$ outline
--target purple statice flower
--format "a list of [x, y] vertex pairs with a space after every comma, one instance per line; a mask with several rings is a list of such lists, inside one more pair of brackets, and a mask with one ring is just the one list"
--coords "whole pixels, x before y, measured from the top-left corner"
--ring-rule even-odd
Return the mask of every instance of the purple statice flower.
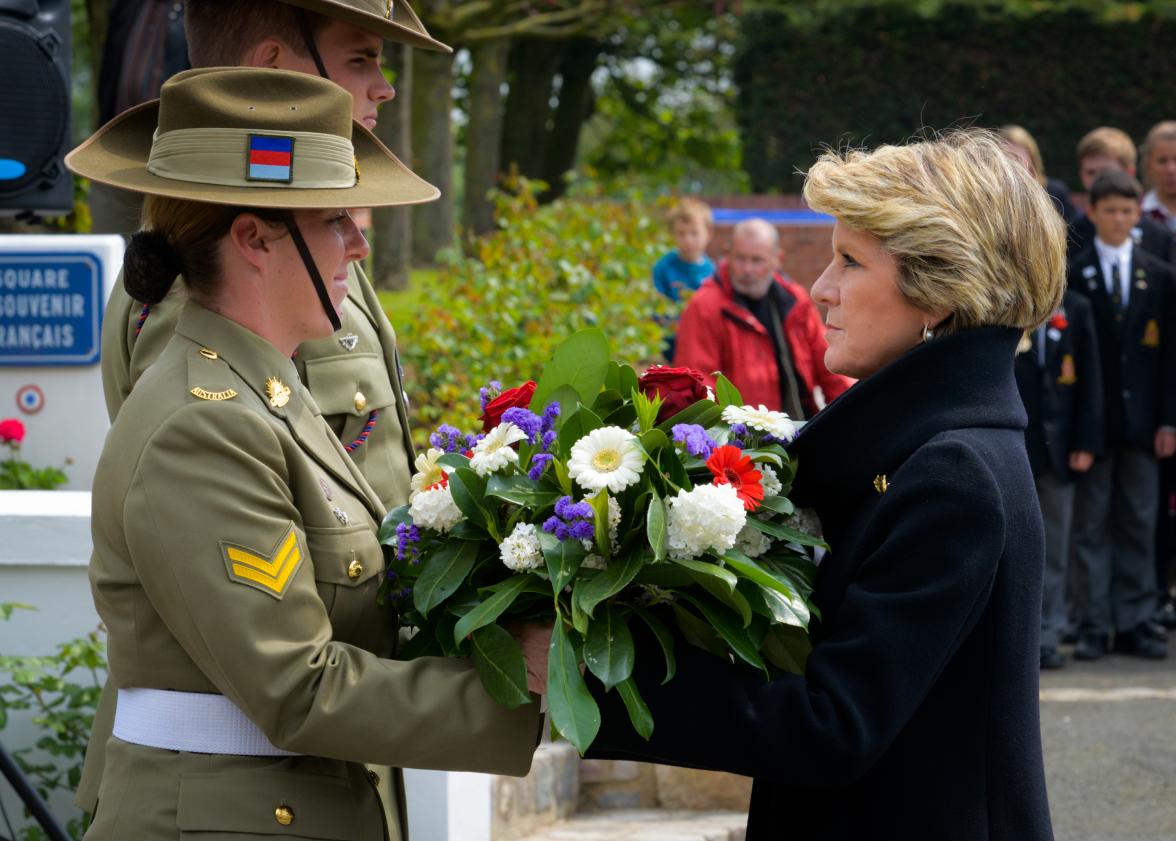
[[472, 448], [466, 445], [469, 437], [453, 426], [443, 423], [429, 438], [430, 445], [442, 450], [446, 453], [457, 452]]
[[502, 390], [502, 383], [493, 379], [484, 387], [479, 389], [481, 406], [483, 413], [487, 405], [499, 396]]
[[708, 458], [717, 445], [702, 426], [695, 424], [675, 424], [672, 429], [672, 437], [675, 442], [683, 443], [687, 452], [691, 455], [702, 458]]
[[762, 439], [762, 443], [767, 445], [774, 444], [778, 444], [784, 447], [791, 443], [792, 438], [779, 438], [769, 434], [765, 434]]
[[473, 450], [475, 447], [485, 436], [484, 434], [469, 433], [464, 437], [465, 450]]
[[556, 421], [560, 415], [561, 411], [561, 407], [559, 401], [553, 401], [546, 406], [543, 415], [543, 429], [545, 432], [553, 429]]
[[538, 481], [546, 468], [553, 460], [554, 456], [548, 453], [538, 453], [533, 456], [531, 460], [531, 466], [528, 472], [529, 479], [533, 481]]
[[730, 426], [730, 434], [729, 443], [743, 450], [746, 446], [750, 431], [746, 425], [741, 423], [735, 423]]
[[397, 524], [396, 532], [397, 538], [396, 556], [399, 561], [406, 562], [416, 565], [420, 563], [420, 533], [417, 526], [405, 523]]
[[557, 433], [553, 430], [548, 430], [542, 434], [541, 443], [544, 450], [549, 450], [557, 437]]
[[543, 525], [543, 530], [556, 536], [561, 541], [571, 539], [590, 540], [595, 536], [594, 513], [592, 506], [585, 502], [575, 503], [570, 496], [563, 496], [556, 503], [554, 516], [550, 517]]
[[512, 423], [526, 434], [530, 444], [536, 444], [542, 432], [543, 418], [524, 408], [515, 407], [506, 410], [501, 417], [501, 421]]

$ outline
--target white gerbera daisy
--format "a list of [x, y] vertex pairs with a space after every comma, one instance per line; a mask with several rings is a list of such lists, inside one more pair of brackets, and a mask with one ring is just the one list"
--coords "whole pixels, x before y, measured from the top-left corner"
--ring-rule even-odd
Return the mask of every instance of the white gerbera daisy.
[[746, 523], [746, 510], [734, 487], [728, 484], [700, 485], [689, 492], [680, 490], [676, 497], [668, 499], [669, 513], [667, 534], [669, 550], [673, 557], [687, 559], [695, 558], [708, 550], [722, 552], [733, 547], [737, 536]]
[[543, 564], [543, 557], [534, 525], [527, 523], [518, 523], [500, 545], [500, 557], [505, 566], [516, 572], [523, 572], [540, 568]]
[[527, 439], [526, 432], [509, 422], [503, 422], [496, 427], [475, 445], [469, 466], [480, 476], [485, 476], [510, 465], [518, 463], [518, 455], [511, 445]]
[[409, 512], [414, 524], [443, 533], [447, 532], [462, 519], [463, 515], [453, 499], [449, 486], [422, 491], [411, 501]]
[[757, 558], [769, 550], [772, 544], [771, 539], [760, 530], [749, 524], [741, 529], [736, 538], [736, 547], [749, 558]]
[[782, 440], [789, 441], [795, 436], [796, 432], [795, 426], [787, 414], [767, 409], [766, 405], [760, 404], [758, 408], [750, 406], [728, 406], [722, 410], [722, 419], [729, 424], [739, 423]]
[[762, 463], [758, 463], [754, 466], [761, 472], [761, 483], [765, 497], [779, 495], [783, 486], [774, 468], [770, 465]]
[[635, 436], [620, 427], [606, 426], [592, 431], [573, 445], [567, 465], [569, 476], [585, 489], [594, 492], [606, 487], [613, 493], [619, 493], [639, 480], [645, 457], [637, 446]]
[[416, 498], [420, 493], [441, 482], [446, 478], [447, 472], [438, 462], [439, 458], [445, 454], [443, 450], [436, 448], [429, 448], [426, 453], [418, 454], [415, 461], [416, 471], [410, 481], [411, 488], [410, 501]]

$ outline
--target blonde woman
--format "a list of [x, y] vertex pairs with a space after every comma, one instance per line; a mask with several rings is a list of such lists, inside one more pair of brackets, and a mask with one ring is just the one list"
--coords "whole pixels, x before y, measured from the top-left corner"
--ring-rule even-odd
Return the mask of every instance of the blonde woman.
[[762, 676], [679, 642], [677, 675], [664, 687], [657, 652], [636, 658], [640, 688], [657, 724], [648, 744], [633, 736], [623, 708], [596, 688], [605, 720], [594, 754], [722, 770], [755, 777], [747, 841], [898, 839], [937, 841], [1045, 841], [1052, 838], [1039, 734], [1037, 689], [1044, 532], [1024, 443], [1025, 415], [1014, 378], [1014, 353], [1024, 334], [1050, 316], [1063, 294], [1064, 226], [1043, 188], [991, 132], [969, 131], [911, 145], [824, 155], [808, 173], [804, 195], [811, 207], [834, 217], [832, 262], [813, 287], [813, 299], [827, 309], [828, 369], [860, 381], [811, 420], [790, 447], [800, 464], [793, 500], [816, 509], [831, 550], [818, 569], [814, 599], [820, 610], [804, 675]]

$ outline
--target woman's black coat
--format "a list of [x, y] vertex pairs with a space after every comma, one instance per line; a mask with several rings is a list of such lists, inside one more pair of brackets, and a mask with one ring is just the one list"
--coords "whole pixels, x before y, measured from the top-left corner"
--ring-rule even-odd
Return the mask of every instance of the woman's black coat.
[[[811, 630], [814, 644], [804, 676], [785, 675], [772, 681], [678, 641], [678, 675], [663, 687], [664, 663], [656, 647], [640, 645], [636, 680], [655, 717], [655, 732], [648, 744], [634, 734], [617, 695], [592, 685], [603, 712], [603, 724], [590, 756], [625, 758], [734, 772], [755, 778], [747, 840], [855, 839], [1043, 841], [1052, 837], [1043, 771], [1038, 708], [1039, 633], [1043, 558], [1043, 527], [1024, 444], [1025, 413], [1015, 384], [1013, 362], [1019, 331], [982, 327], [922, 345], [850, 390], [814, 418], [790, 448], [799, 461], [793, 501], [816, 508], [831, 550], [819, 570], [814, 597], [824, 619]], [[884, 493], [875, 488], [877, 476], [887, 479]]]

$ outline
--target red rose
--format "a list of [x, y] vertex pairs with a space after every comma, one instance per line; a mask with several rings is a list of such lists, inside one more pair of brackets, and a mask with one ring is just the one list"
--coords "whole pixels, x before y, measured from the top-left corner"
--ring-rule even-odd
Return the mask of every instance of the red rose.
[[19, 444], [23, 439], [25, 435], [25, 425], [19, 420], [14, 418], [10, 418], [0, 421], [0, 442], [7, 444]]
[[528, 381], [522, 385], [503, 392], [486, 406], [483, 414], [480, 418], [483, 422], [483, 433], [487, 433], [499, 425], [503, 413], [512, 408], [529, 408], [537, 384], [533, 381]]
[[1065, 316], [1064, 312], [1056, 312], [1051, 317], [1049, 321], [1049, 326], [1060, 331], [1065, 330], [1068, 326], [1068, 321]]
[[663, 401], [656, 422], [660, 423], [708, 396], [708, 388], [706, 380], [702, 373], [694, 369], [683, 367], [652, 366], [639, 378], [639, 388], [649, 399], [659, 395]]

